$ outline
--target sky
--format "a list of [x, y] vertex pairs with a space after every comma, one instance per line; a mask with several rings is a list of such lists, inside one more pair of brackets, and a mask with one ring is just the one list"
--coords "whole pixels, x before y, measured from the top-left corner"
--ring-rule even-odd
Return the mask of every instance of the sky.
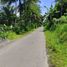
[[40, 0], [41, 2], [40, 4], [39, 2], [41, 9], [41, 14], [44, 15], [45, 13], [46, 11], [47, 13], [47, 9], [43, 6], [47, 6], [48, 8], [49, 9], [52, 3], [53, 7], [55, 4], [55, 0]]

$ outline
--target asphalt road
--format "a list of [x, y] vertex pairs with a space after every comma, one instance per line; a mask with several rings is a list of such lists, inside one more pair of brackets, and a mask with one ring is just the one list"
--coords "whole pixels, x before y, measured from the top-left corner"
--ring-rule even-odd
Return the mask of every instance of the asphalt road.
[[1, 49], [0, 50], [0, 67], [48, 67], [48, 64], [46, 52], [45, 39], [43, 29], [43, 27], [41, 27], [35, 30], [35, 31], [24, 37], [18, 40], [16, 40], [16, 41]]

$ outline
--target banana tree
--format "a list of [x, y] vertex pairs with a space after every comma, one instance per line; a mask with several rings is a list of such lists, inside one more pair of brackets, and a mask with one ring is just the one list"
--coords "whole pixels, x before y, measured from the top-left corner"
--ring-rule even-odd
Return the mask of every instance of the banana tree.
[[[8, 7], [3, 7], [3, 11], [5, 18], [6, 16], [5, 23], [3, 21], [3, 23], [8, 25], [15, 24], [16, 14], [14, 14], [14, 7], [6, 6]], [[4, 18], [3, 19], [4, 21]]]

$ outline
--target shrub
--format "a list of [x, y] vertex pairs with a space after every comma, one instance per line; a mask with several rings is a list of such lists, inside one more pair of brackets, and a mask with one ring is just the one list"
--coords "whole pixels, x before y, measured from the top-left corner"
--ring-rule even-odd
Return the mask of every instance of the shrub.
[[24, 25], [22, 21], [19, 21], [18, 24], [17, 22], [13, 28], [13, 30], [16, 34], [20, 34], [24, 32], [25, 32], [24, 27]]
[[5, 34], [9, 31], [12, 31], [13, 27], [14, 26], [7, 26], [4, 24], [5, 25], [0, 25], [0, 38], [2, 39], [6, 39], [7, 38], [7, 34]]
[[46, 30], [51, 30], [51, 31], [55, 30], [57, 23], [57, 22], [56, 18], [52, 18], [54, 19], [50, 21], [48, 20], [46, 20], [44, 24]]
[[61, 16], [60, 21], [60, 23], [67, 23], [67, 16]]
[[7, 35], [5, 33], [4, 26], [2, 25], [0, 25], [0, 39], [6, 39]]
[[61, 24], [59, 28], [58, 26], [58, 31], [59, 29], [58, 33], [59, 41], [62, 43], [67, 42], [67, 24], [63, 24], [62, 26]]
[[8, 39], [12, 40], [17, 38], [17, 34], [16, 33], [12, 31], [8, 31], [7, 33], [6, 31], [7, 39]]
[[[49, 55], [48, 55], [50, 63], [50, 67], [67, 67], [67, 24], [63, 23], [65, 24], [60, 24], [57, 26], [55, 31], [47, 31], [45, 32], [46, 36], [46, 40], [47, 44], [48, 52]], [[59, 58], [59, 59], [58, 60], [58, 58]]]

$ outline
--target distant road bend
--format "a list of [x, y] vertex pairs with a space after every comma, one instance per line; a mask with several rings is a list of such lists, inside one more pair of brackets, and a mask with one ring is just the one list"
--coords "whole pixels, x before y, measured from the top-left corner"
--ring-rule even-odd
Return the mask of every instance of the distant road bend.
[[48, 64], [46, 52], [45, 39], [43, 29], [43, 27], [41, 27], [35, 30], [35, 31], [28, 35], [16, 41], [1, 49], [0, 50], [0, 67], [48, 67]]

